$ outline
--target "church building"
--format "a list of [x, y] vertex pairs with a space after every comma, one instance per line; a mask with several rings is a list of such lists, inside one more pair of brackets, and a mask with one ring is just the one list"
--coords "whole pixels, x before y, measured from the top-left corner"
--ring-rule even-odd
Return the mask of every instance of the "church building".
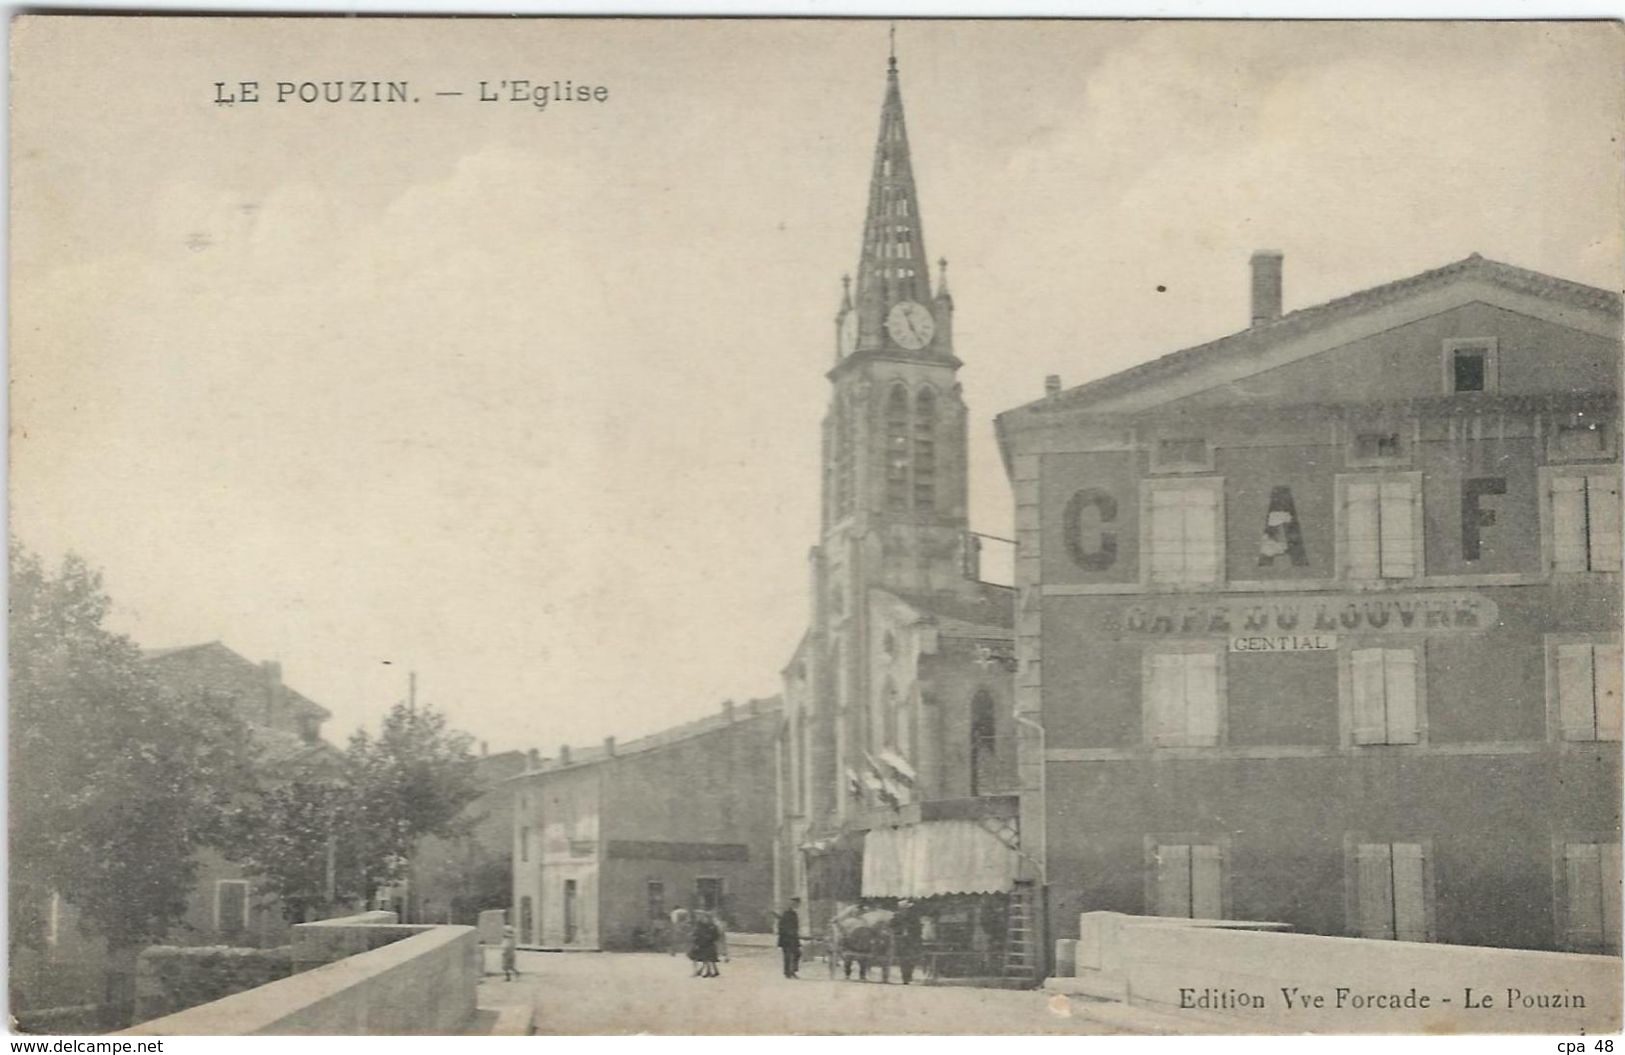
[[1028, 924], [1036, 887], [1021, 847], [1013, 706], [1012, 590], [979, 581], [979, 538], [969, 531], [967, 511], [967, 410], [960, 387], [945, 259], [933, 284], [907, 133], [895, 56], [889, 64], [856, 276], [847, 278], [835, 320], [829, 406], [823, 425], [821, 532], [811, 555], [811, 624], [783, 672], [785, 717], [779, 755], [779, 839], [776, 856], [777, 897], [801, 896], [810, 932], [817, 935], [838, 908], [861, 902], [883, 905], [912, 900], [929, 920], [935, 966], [942, 975], [1035, 977], [1037, 937]]

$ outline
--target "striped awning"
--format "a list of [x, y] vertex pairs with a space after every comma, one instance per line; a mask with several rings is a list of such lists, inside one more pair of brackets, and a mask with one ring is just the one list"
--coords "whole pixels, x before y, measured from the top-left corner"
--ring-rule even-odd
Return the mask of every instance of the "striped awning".
[[941, 895], [1007, 892], [1012, 889], [1018, 874], [1018, 854], [990, 830], [976, 820], [943, 820], [872, 830], [865, 836], [862, 869], [862, 896], [923, 898]]

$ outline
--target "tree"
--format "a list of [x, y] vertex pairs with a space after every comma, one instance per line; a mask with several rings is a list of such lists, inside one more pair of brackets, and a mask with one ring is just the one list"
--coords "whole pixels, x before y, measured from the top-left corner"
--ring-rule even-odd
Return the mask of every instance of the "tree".
[[243, 866], [246, 873], [258, 879], [259, 892], [276, 895], [285, 920], [295, 924], [327, 913], [336, 906], [358, 900], [363, 894], [353, 885], [354, 869], [338, 869], [336, 857], [337, 839], [353, 801], [349, 787], [336, 781], [299, 780], [268, 787], [242, 812], [229, 854]]
[[[133, 642], [104, 628], [110, 604], [99, 574], [70, 554], [55, 575], [15, 543], [10, 550], [10, 906], [14, 922], [38, 919], [38, 907], [53, 892], [77, 909], [81, 923], [105, 939], [109, 952], [109, 999], [117, 1004], [127, 997], [118, 977], [140, 947], [160, 939], [182, 915], [195, 879], [199, 847], [226, 843], [233, 815], [253, 785], [251, 743], [241, 719], [222, 701], [208, 697], [176, 698], [165, 693], [149, 675]], [[12, 924], [12, 949], [42, 942], [41, 928]]]
[[401, 880], [418, 841], [428, 834], [452, 839], [464, 831], [463, 809], [482, 793], [471, 737], [447, 727], [445, 716], [431, 707], [398, 702], [385, 718], [376, 739], [360, 729], [351, 737], [346, 754], [346, 779], [353, 797], [351, 813], [340, 837], [344, 863], [356, 870], [355, 884], [369, 901], [378, 888]]
[[370, 901], [379, 888], [401, 881], [416, 843], [426, 835], [454, 836], [463, 828], [462, 809], [481, 793], [470, 736], [448, 729], [445, 717], [432, 707], [402, 704], [390, 709], [376, 738], [359, 729], [351, 738], [340, 771], [329, 781], [300, 780], [269, 787], [240, 818], [230, 855], [259, 880], [260, 891], [279, 897], [286, 918], [296, 923], [315, 910]]

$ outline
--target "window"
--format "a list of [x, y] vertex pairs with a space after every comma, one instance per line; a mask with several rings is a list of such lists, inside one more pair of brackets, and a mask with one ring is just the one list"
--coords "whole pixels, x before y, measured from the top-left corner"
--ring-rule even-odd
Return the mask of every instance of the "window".
[[246, 929], [248, 922], [248, 881], [238, 879], [224, 879], [216, 881], [215, 898], [215, 928], [220, 931], [230, 933]]
[[530, 858], [531, 828], [528, 826], [522, 826], [520, 830], [520, 858], [522, 862], [528, 862]]
[[647, 904], [648, 918], [652, 921], [662, 921], [666, 919], [665, 888], [663, 881], [653, 880], [647, 882]]
[[1563, 740], [1571, 741], [1618, 741], [1622, 739], [1621, 695], [1622, 653], [1619, 643], [1561, 642], [1552, 646], [1550, 654], [1554, 669], [1553, 683], [1557, 698], [1557, 712]]
[[1146, 553], [1145, 573], [1150, 582], [1191, 585], [1218, 583], [1222, 564], [1222, 479], [1208, 477], [1198, 480], [1158, 482], [1147, 487], [1143, 500], [1145, 522], [1143, 548]]
[[1420, 473], [1368, 474], [1338, 477], [1342, 514], [1339, 523], [1340, 561], [1345, 577], [1352, 579], [1410, 579], [1422, 574], [1422, 519], [1420, 513]]
[[1597, 473], [1560, 472], [1549, 476], [1550, 523], [1552, 569], [1556, 572], [1619, 571], [1621, 567], [1621, 517], [1618, 469]]
[[971, 700], [970, 752], [971, 756], [970, 774], [970, 795], [975, 798], [991, 785], [996, 759], [996, 724], [994, 699], [986, 689], [979, 689]]
[[1156, 845], [1153, 852], [1155, 915], [1203, 919], [1224, 919], [1222, 903], [1222, 851], [1219, 845], [1177, 843]]
[[916, 395], [913, 460], [914, 482], [914, 504], [917, 512], [928, 512], [934, 509], [936, 502], [936, 477], [935, 438], [937, 422], [936, 398], [931, 388], [924, 388]]
[[723, 904], [723, 879], [716, 877], [700, 877], [695, 880], [695, 895], [698, 908], [707, 911], [721, 911]]
[[886, 509], [895, 512], [906, 511], [908, 504], [909, 445], [908, 397], [904, 388], [899, 384], [891, 390], [885, 411], [886, 459], [885, 492]]
[[1428, 901], [1428, 855], [1422, 843], [1362, 843], [1356, 846], [1354, 880], [1357, 902], [1357, 930], [1360, 937], [1412, 941], [1431, 941]]
[[1352, 650], [1349, 655], [1349, 693], [1353, 744], [1413, 744], [1421, 741], [1421, 709], [1419, 705], [1419, 666], [1416, 648], [1364, 648]]
[[1445, 340], [1443, 347], [1443, 359], [1445, 391], [1449, 393], [1480, 393], [1497, 391], [1498, 382], [1497, 341], [1492, 338]]
[[1195, 437], [1158, 438], [1152, 449], [1150, 467], [1152, 472], [1207, 472], [1213, 469], [1213, 450], [1204, 438]]
[[1149, 742], [1158, 746], [1209, 746], [1219, 743], [1223, 702], [1222, 655], [1204, 648], [1200, 651], [1147, 651], [1143, 663], [1143, 700]]
[[1620, 843], [1568, 842], [1562, 845], [1561, 878], [1563, 892], [1561, 920], [1561, 937], [1564, 947], [1572, 951], [1618, 954], [1620, 950], [1621, 848]]

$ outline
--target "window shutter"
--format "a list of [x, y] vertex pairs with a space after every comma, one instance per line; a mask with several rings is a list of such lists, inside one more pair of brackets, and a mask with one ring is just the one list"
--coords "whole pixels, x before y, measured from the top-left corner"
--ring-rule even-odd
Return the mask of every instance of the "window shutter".
[[1395, 744], [1420, 742], [1417, 693], [1418, 669], [1416, 652], [1411, 649], [1391, 649], [1383, 651], [1386, 722], [1385, 743]]
[[1596, 736], [1596, 718], [1593, 676], [1593, 647], [1587, 644], [1562, 644], [1557, 647], [1557, 676], [1560, 718], [1563, 736], [1567, 740], [1593, 740]]
[[1190, 879], [1191, 875], [1191, 847], [1186, 844], [1158, 845], [1156, 853], [1157, 873], [1157, 915], [1191, 917]]
[[1177, 653], [1157, 653], [1150, 655], [1150, 682], [1147, 687], [1146, 702], [1151, 709], [1151, 729], [1154, 743], [1165, 744], [1182, 742], [1186, 728], [1183, 656]]
[[1600, 848], [1600, 862], [1602, 925], [1602, 936], [1605, 949], [1618, 954], [1621, 944], [1621, 844], [1603, 844]]
[[1624, 675], [1621, 645], [1597, 645], [1593, 652], [1593, 669], [1597, 739], [1617, 741], [1625, 738], [1622, 734], [1622, 679]]
[[1603, 886], [1601, 880], [1601, 856], [1597, 844], [1571, 843], [1565, 846], [1567, 889], [1567, 936], [1569, 945], [1575, 949], [1594, 950], [1601, 946], [1603, 937]]
[[1364, 937], [1383, 939], [1394, 937], [1390, 847], [1386, 844], [1360, 844], [1357, 849], [1357, 886], [1360, 935]]
[[1184, 663], [1184, 699], [1187, 742], [1203, 745], [1217, 744], [1219, 740], [1220, 722], [1218, 695], [1218, 655], [1214, 653], [1189, 653], [1182, 656]]
[[1350, 659], [1353, 731], [1353, 741], [1357, 744], [1384, 743], [1386, 736], [1385, 707], [1385, 670], [1382, 649], [1360, 649], [1352, 651]]
[[1185, 491], [1185, 552], [1186, 570], [1185, 581], [1206, 583], [1218, 581], [1219, 525], [1219, 495], [1216, 489], [1203, 486]]
[[1190, 849], [1191, 859], [1191, 914], [1196, 919], [1223, 919], [1222, 894], [1222, 861], [1220, 847], [1216, 845], [1192, 845]]
[[1588, 477], [1586, 502], [1589, 526], [1589, 568], [1596, 571], [1621, 571], [1621, 517], [1619, 481], [1615, 475], [1593, 475]]
[[1416, 489], [1409, 480], [1386, 481], [1381, 485], [1380, 524], [1380, 552], [1381, 576], [1387, 578], [1413, 578], [1418, 572], [1418, 559], [1415, 530], [1416, 520], [1414, 504]]
[[1420, 844], [1395, 843], [1392, 847], [1393, 896], [1395, 936], [1397, 940], [1416, 941], [1428, 941], [1426, 914], [1425, 865], [1423, 848]]
[[1345, 499], [1345, 542], [1346, 546], [1345, 569], [1347, 577], [1355, 579], [1373, 579], [1378, 577], [1379, 570], [1378, 513], [1378, 486], [1375, 482], [1352, 481], [1347, 484]]
[[1587, 566], [1585, 530], [1585, 478], [1577, 476], [1556, 476], [1551, 479], [1553, 566], [1555, 571], [1584, 571]]
[[1151, 491], [1150, 512], [1150, 539], [1151, 545], [1150, 562], [1151, 580], [1157, 582], [1177, 582], [1182, 578], [1184, 569], [1184, 521], [1183, 494], [1176, 490], [1160, 488]]

